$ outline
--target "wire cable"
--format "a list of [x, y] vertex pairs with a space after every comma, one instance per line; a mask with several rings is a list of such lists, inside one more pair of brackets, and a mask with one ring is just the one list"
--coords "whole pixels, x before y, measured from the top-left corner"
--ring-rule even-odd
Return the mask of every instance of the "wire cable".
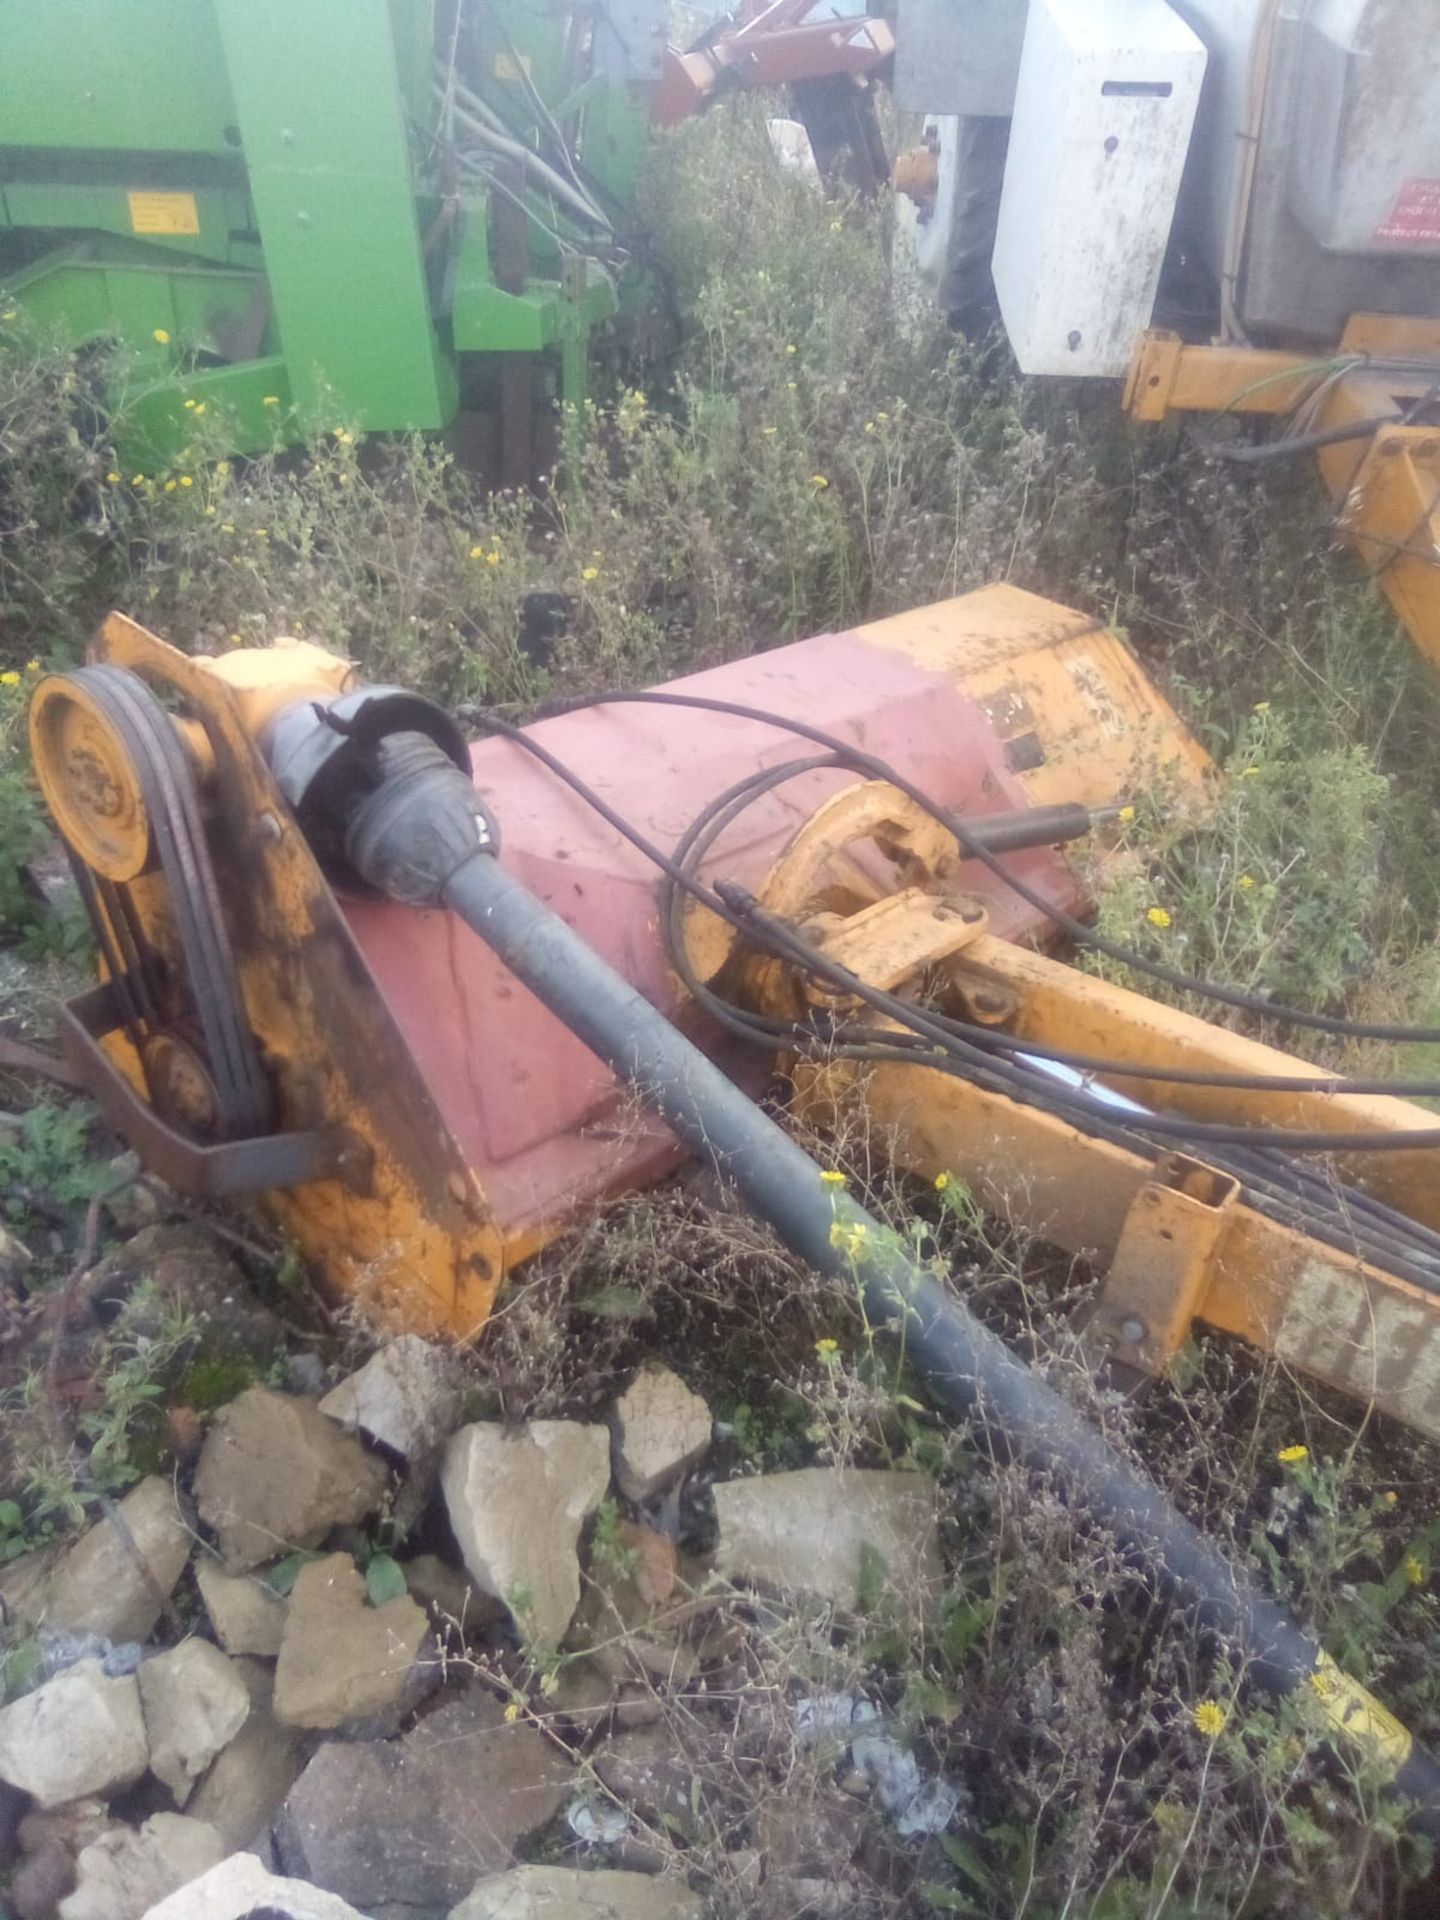
[[1174, 969], [1098, 932], [1048, 900], [979, 842], [959, 815], [938, 804], [887, 762], [811, 724], [742, 703], [701, 696], [649, 691], [584, 696], [546, 708], [537, 719], [606, 705], [649, 704], [710, 711], [787, 731], [841, 756], [851, 770], [890, 784], [953, 834], [966, 856], [978, 861], [1023, 901], [1051, 921], [1072, 940], [1167, 986], [1256, 1016], [1341, 1037], [1429, 1045], [1440, 1044], [1440, 1028], [1357, 1022], [1293, 1007]]
[[[996, 1063], [983, 1049], [958, 1038], [943, 1022], [895, 996], [873, 987], [828, 958], [765, 911], [745, 890], [723, 882], [713, 889], [698, 881], [680, 862], [664, 852], [555, 755], [521, 729], [485, 713], [480, 722], [529, 752], [561, 779], [667, 877], [743, 933], [888, 1018], [900, 1020], [914, 1034], [969, 1065], [993, 1071]], [[1266, 1145], [1303, 1153], [1386, 1152], [1440, 1147], [1440, 1127], [1398, 1130], [1383, 1133], [1224, 1126], [1172, 1115], [1146, 1116], [1146, 1130], [1170, 1137], [1209, 1144]], [[1059, 1102], [1077, 1114], [1107, 1119], [1111, 1111], [1100, 1102], [1081, 1094]], [[848, 748], [836, 758], [848, 758]]]

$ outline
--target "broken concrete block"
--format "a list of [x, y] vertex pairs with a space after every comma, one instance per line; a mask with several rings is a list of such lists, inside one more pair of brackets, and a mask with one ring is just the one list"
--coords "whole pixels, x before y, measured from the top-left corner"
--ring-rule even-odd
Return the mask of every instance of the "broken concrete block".
[[218, 1641], [227, 1654], [272, 1658], [278, 1655], [285, 1622], [286, 1603], [265, 1581], [250, 1574], [228, 1575], [216, 1561], [203, 1554], [196, 1564], [196, 1583]]
[[468, 1897], [452, 1910], [448, 1920], [699, 1920], [704, 1903], [679, 1880], [617, 1870], [586, 1871], [563, 1867], [527, 1865], [480, 1881]]
[[180, 1814], [157, 1813], [138, 1830], [122, 1827], [87, 1846], [76, 1861], [76, 1888], [58, 1904], [59, 1920], [141, 1920], [157, 1902], [222, 1861], [226, 1850], [219, 1834], [207, 1824]]
[[813, 1468], [716, 1484], [713, 1490], [719, 1526], [716, 1569], [732, 1577], [814, 1595], [848, 1609], [859, 1607], [867, 1580], [867, 1560], [881, 1588], [909, 1614], [939, 1593], [943, 1575], [936, 1542], [938, 1515], [936, 1491], [930, 1479], [915, 1473], [835, 1468]]
[[380, 1505], [388, 1485], [388, 1470], [354, 1437], [343, 1432], [312, 1403], [255, 1386], [221, 1409], [205, 1442], [194, 1481], [200, 1518], [217, 1532], [225, 1569], [237, 1573], [300, 1548], [316, 1547], [335, 1526], [360, 1523]]
[[242, 1727], [250, 1711], [250, 1694], [227, 1656], [207, 1641], [192, 1638], [142, 1663], [137, 1676], [153, 1774], [169, 1788], [179, 1807], [185, 1804], [199, 1778]]
[[291, 1595], [276, 1672], [273, 1710], [280, 1723], [302, 1728], [331, 1728], [383, 1712], [401, 1698], [427, 1632], [428, 1622], [424, 1611], [405, 1593], [377, 1609], [366, 1602], [366, 1581], [348, 1554], [332, 1554], [302, 1568]]
[[144, 1479], [93, 1525], [64, 1554], [45, 1583], [42, 1612], [45, 1626], [62, 1631], [98, 1633], [114, 1641], [145, 1641], [151, 1636], [188, 1560], [194, 1538], [170, 1483], [158, 1477]]
[[404, 1335], [390, 1342], [320, 1402], [320, 1411], [348, 1430], [358, 1430], [409, 1461], [435, 1450], [453, 1429], [460, 1415], [465, 1384], [454, 1355], [416, 1335]]
[[0, 1779], [31, 1794], [43, 1809], [54, 1808], [90, 1795], [104, 1795], [139, 1778], [148, 1767], [149, 1753], [136, 1676], [106, 1677], [98, 1660], [85, 1660], [67, 1669], [36, 1690], [0, 1710]]
[[614, 1406], [611, 1416], [617, 1485], [630, 1500], [644, 1501], [672, 1485], [709, 1450], [713, 1424], [707, 1403], [667, 1367], [653, 1363], [642, 1368]]
[[274, 1670], [268, 1662], [239, 1657], [232, 1664], [249, 1697], [250, 1710], [237, 1735], [223, 1748], [196, 1787], [187, 1808], [191, 1816], [214, 1825], [229, 1848], [250, 1847], [265, 1834], [303, 1768], [309, 1749], [303, 1734], [276, 1721], [272, 1710]]
[[468, 1570], [478, 1585], [507, 1604], [525, 1638], [537, 1646], [559, 1646], [581, 1597], [577, 1548], [581, 1527], [603, 1500], [610, 1478], [610, 1442], [607, 1428], [560, 1421], [534, 1421], [515, 1431], [490, 1422], [471, 1425], [453, 1435], [445, 1453], [441, 1481], [449, 1518]]
[[501, 1705], [478, 1688], [428, 1715], [400, 1740], [329, 1742], [316, 1753], [293, 1790], [274, 1829], [283, 1866], [344, 1897], [366, 1912], [390, 1903], [449, 1905], [466, 1896], [478, 1875], [514, 1865], [514, 1848], [551, 1821], [573, 1785], [574, 1771], [543, 1737], [522, 1722], [507, 1723]]
[[235, 1853], [149, 1909], [142, 1920], [261, 1920], [342, 1920], [365, 1920], [345, 1900], [302, 1881], [283, 1878], [270, 1873], [253, 1853]]

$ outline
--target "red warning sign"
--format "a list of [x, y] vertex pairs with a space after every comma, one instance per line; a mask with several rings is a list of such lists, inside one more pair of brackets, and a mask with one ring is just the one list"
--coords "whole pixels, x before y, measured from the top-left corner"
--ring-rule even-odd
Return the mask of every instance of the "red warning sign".
[[1390, 216], [1377, 230], [1375, 237], [1378, 242], [1395, 246], [1423, 248], [1440, 247], [1440, 180], [1417, 178], [1407, 181], [1402, 188]]

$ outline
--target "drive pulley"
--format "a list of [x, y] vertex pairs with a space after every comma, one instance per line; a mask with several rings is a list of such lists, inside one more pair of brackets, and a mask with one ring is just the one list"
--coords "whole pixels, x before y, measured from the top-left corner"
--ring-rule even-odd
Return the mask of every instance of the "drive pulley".
[[[78, 885], [150, 1100], [163, 1117], [198, 1141], [241, 1140], [267, 1131], [273, 1122], [273, 1098], [243, 1006], [238, 972], [205, 833], [200, 794], [189, 755], [171, 716], [137, 675], [122, 667], [101, 663], [47, 678], [36, 692], [32, 725], [37, 777], [69, 850]], [[155, 917], [138, 911], [137, 893], [165, 889], [173, 943], [159, 947], [150, 933]]]

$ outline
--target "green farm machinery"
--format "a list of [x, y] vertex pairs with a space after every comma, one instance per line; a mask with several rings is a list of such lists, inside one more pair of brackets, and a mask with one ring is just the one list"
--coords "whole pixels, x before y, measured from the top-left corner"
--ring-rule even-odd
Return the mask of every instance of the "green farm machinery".
[[617, 337], [649, 304], [623, 231], [666, 53], [663, 0], [616, 0], [595, 11], [554, 0], [197, 0], [0, 0], [0, 313], [73, 346], [118, 337], [131, 355], [117, 432], [165, 457], [191, 436], [201, 406], [235, 452], [271, 446], [329, 425], [372, 431], [468, 428], [505, 478], [524, 478], [538, 455], [534, 435], [559, 402], [580, 407], [596, 336]]

